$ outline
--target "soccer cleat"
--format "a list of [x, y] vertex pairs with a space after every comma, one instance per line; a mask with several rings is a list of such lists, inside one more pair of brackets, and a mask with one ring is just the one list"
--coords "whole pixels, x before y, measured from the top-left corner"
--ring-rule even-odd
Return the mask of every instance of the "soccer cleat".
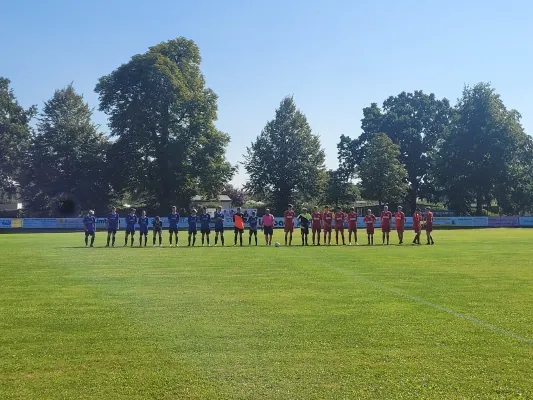
[[90, 247], [93, 248], [95, 246], [91, 244]]
[[164, 246], [162, 244], [158, 247], [162, 248]]
[[109, 244], [108, 244], [104, 247], [109, 247]]
[[355, 245], [358, 246], [359, 245], [358, 242], [355, 242]]
[[217, 247], [217, 244], [215, 244], [214, 247]]
[[154, 243], [153, 247], [155, 248], [156, 246]]

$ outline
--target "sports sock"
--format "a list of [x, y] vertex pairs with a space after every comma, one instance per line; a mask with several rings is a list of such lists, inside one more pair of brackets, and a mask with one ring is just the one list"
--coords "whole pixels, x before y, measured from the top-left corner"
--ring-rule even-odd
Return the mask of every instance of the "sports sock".
[[215, 245], [219, 244], [218, 243], [218, 235], [216, 235], [215, 238]]
[[91, 247], [94, 243], [95, 237], [94, 234], [91, 238]]
[[112, 243], [113, 247], [115, 244], [115, 240], [116, 238], [114, 234], [113, 233], [112, 239]]
[[107, 246], [109, 246], [110, 242], [110, 236], [108, 233], [107, 240]]
[[85, 240], [86, 247], [88, 244], [88, 238], [86, 235]]

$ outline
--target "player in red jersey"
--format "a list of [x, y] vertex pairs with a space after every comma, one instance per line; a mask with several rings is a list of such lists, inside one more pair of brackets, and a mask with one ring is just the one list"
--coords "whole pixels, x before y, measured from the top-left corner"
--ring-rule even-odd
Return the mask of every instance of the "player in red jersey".
[[346, 217], [344, 213], [341, 209], [340, 207], [337, 207], [335, 215], [335, 229], [336, 245], [339, 245], [339, 233], [341, 234], [342, 242], [343, 245], [345, 245], [344, 226], [344, 222]]
[[427, 208], [426, 206], [425, 221], [425, 227], [427, 239], [427, 245], [434, 245], [434, 241], [432, 237], [431, 233], [433, 229], [433, 214], [428, 206]]
[[[285, 244], [287, 247], [287, 241], [291, 246], [292, 244], [292, 237], [294, 229], [294, 223], [295, 213], [293, 209], [293, 205], [289, 204], [287, 209], [284, 213], [284, 222], [285, 240]], [[288, 238], [289, 236], [289, 241], [287, 240]]]
[[382, 244], [385, 245], [385, 238], [386, 240], [386, 244], [389, 245], [389, 238], [391, 227], [392, 213], [388, 210], [388, 206], [384, 206], [384, 208], [381, 214], [381, 218], [382, 240]]
[[357, 238], [357, 219], [358, 217], [355, 208], [351, 208], [351, 210], [349, 214], [348, 215], [348, 223], [349, 245], [353, 244], [352, 243], [351, 238], [352, 240], [352, 232], [354, 236], [354, 241], [355, 245], [358, 245]]
[[413, 228], [415, 233], [415, 237], [413, 241], [413, 244], [420, 244], [421, 224], [422, 220], [422, 216], [419, 208], [418, 207], [413, 215]]
[[[328, 244], [329, 246], [331, 243], [331, 235], [333, 219], [333, 215], [328, 206], [326, 206], [322, 218], [323, 216], [324, 243], [324, 245]], [[326, 241], [326, 239], [327, 238], [330, 240]]]
[[374, 227], [374, 225], [377, 219], [376, 218], [372, 213], [371, 209], [367, 209], [367, 214], [364, 218], [364, 222], [366, 226], [366, 228], [368, 239], [368, 245], [373, 245]]
[[314, 246], [315, 244], [315, 236], [317, 239], [317, 245], [320, 246], [321, 227], [322, 219], [322, 215], [319, 211], [319, 210], [318, 206], [315, 206], [314, 211], [311, 216], [312, 216], [312, 241]]
[[395, 220], [395, 226], [397, 233], [399, 241], [399, 244], [403, 244], [403, 239], [405, 223], [405, 214], [403, 213], [402, 206], [398, 206], [398, 211], [394, 214]]

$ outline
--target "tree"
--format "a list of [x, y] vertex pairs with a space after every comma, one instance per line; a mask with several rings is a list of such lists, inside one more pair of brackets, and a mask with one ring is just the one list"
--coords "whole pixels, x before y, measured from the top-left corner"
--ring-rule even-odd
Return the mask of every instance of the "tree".
[[225, 160], [225, 152], [230, 139], [228, 135], [216, 129], [213, 122], [217, 119], [217, 96], [212, 90], [206, 87], [205, 80], [200, 70], [201, 59], [199, 49], [193, 41], [180, 38], [153, 46], [144, 54], [136, 55], [127, 63], [122, 65], [110, 74], [100, 78], [95, 90], [99, 94], [100, 110], [109, 115], [111, 135], [117, 138], [112, 150], [112, 160], [120, 190], [127, 191], [135, 198], [140, 199], [153, 212], [163, 212], [172, 203], [186, 208], [194, 194], [211, 198], [219, 194], [223, 187], [233, 176], [235, 169]]
[[282, 100], [273, 120], [269, 121], [261, 133], [246, 151], [244, 165], [249, 177], [247, 188], [253, 193], [270, 201], [276, 211], [280, 211], [297, 198], [309, 197], [318, 192], [325, 180], [324, 151], [321, 147], [319, 136], [313, 134], [304, 114], [297, 109], [293, 98], [289, 96]]
[[365, 152], [365, 156], [361, 162], [357, 170], [361, 182], [362, 194], [363, 198], [370, 200], [377, 200], [380, 204], [400, 201], [405, 195], [408, 189], [407, 180], [408, 175], [406, 171], [398, 160], [400, 153], [399, 146], [394, 144], [388, 136], [384, 133], [375, 135], [369, 142]]
[[10, 80], [6, 78], [0, 77], [0, 199], [6, 201], [12, 198], [15, 194], [18, 176], [25, 163], [31, 137], [30, 120], [36, 115], [36, 107], [32, 106], [27, 110], [20, 106], [14, 94], [13, 90], [9, 88]]
[[336, 206], [343, 205], [353, 205], [354, 203], [360, 196], [359, 190], [356, 185], [349, 180], [342, 172], [341, 170], [330, 170], [326, 173], [328, 174], [327, 181], [324, 192], [323, 201], [324, 203]]
[[400, 149], [399, 161], [408, 173], [408, 200], [412, 209], [416, 208], [417, 199], [433, 195], [434, 189], [431, 185], [432, 181], [427, 178], [438, 141], [445, 133], [449, 126], [453, 111], [447, 99], [438, 100], [433, 93], [428, 95], [419, 90], [412, 93], [401, 92], [398, 96], [391, 96], [385, 101], [381, 110], [375, 102], [369, 107], [363, 109], [362, 128], [363, 132], [358, 138], [353, 140], [346, 136], [342, 136], [338, 146], [341, 168], [352, 174], [366, 156], [368, 144], [374, 136], [384, 132]]
[[525, 207], [524, 200], [517, 200], [527, 196], [531, 181], [531, 140], [525, 133], [520, 123], [520, 114], [514, 110], [507, 110], [500, 97], [488, 83], [480, 83], [472, 87], [465, 87], [456, 107], [456, 114], [449, 133], [445, 136], [441, 145], [435, 173], [450, 206], [461, 212], [467, 213], [473, 200], [476, 204], [476, 215], [482, 215], [484, 205], [490, 205], [495, 198], [510, 210], [514, 210], [520, 205]]
[[69, 84], [66, 88], [56, 91], [51, 99], [46, 102], [37, 124], [37, 133], [33, 139], [30, 151], [30, 165], [24, 177], [23, 194], [29, 210], [40, 215], [59, 216], [71, 216], [91, 207], [104, 212], [109, 204], [109, 195], [110, 189], [106, 178], [106, 153], [108, 146], [108, 141], [91, 121], [92, 112], [81, 95], [77, 94], [73, 86]]
[[248, 198], [246, 191], [242, 188], [237, 188], [231, 184], [227, 183], [229, 184], [226, 184], [222, 192], [222, 194], [224, 194], [231, 198], [233, 206], [236, 207], [242, 207], [247, 201], [247, 196]]

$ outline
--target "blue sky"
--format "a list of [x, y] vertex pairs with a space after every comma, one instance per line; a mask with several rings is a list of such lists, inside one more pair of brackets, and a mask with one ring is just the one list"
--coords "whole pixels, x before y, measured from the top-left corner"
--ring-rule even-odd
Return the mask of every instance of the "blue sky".
[[[320, 134], [329, 169], [337, 166], [336, 145], [341, 133], [354, 137], [359, 134], [363, 107], [400, 92], [420, 89], [450, 99], [454, 104], [464, 85], [490, 80], [508, 106], [521, 112], [525, 129], [530, 135], [533, 131], [533, 23], [533, 2], [522, 0], [499, 1], [493, 0], [449, 0], [445, 2], [415, 0], [350, 1], [294, 0], [156, 1], [125, 0], [61, 1], [19, 1], [5, 2], [2, 6], [0, 75], [9, 78], [22, 105], [41, 104], [56, 90], [72, 82], [92, 107], [97, 108], [98, 100], [94, 90], [97, 79], [152, 45], [180, 36], [192, 39], [199, 45], [203, 58], [202, 69], [208, 84], [219, 96], [219, 113], [218, 128], [230, 134], [232, 139], [227, 158], [233, 163], [241, 161], [247, 145], [258, 135], [285, 95], [294, 95], [297, 106], [306, 114], [314, 132]], [[94, 118], [106, 132], [106, 116], [96, 111]], [[234, 183], [243, 183], [246, 177], [242, 167]]]

